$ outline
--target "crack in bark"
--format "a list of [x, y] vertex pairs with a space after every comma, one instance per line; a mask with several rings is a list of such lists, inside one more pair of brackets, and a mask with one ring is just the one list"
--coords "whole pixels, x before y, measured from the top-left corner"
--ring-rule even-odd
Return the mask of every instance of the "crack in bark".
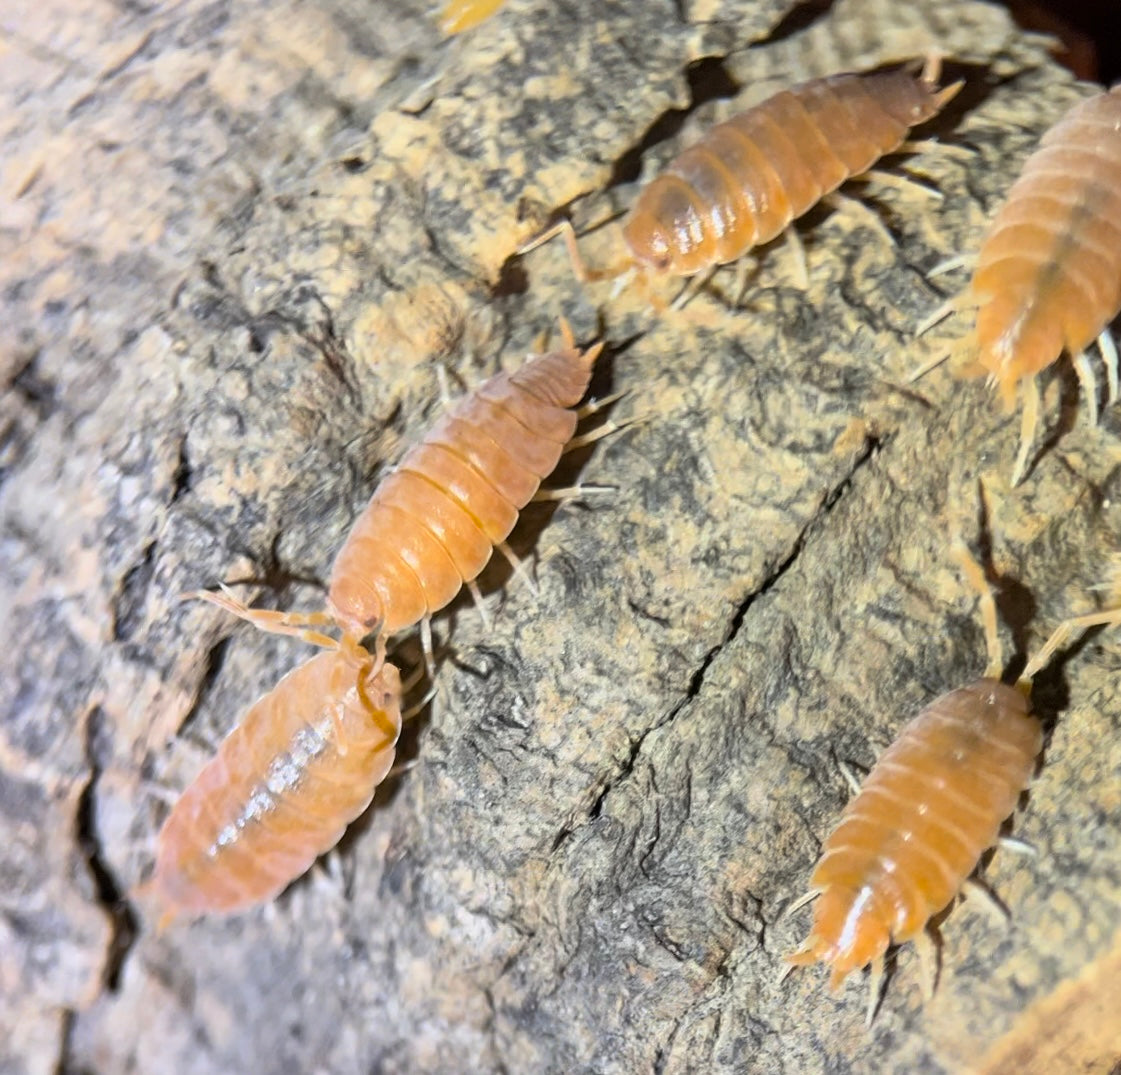
[[734, 97], [742, 88], [732, 77], [723, 64], [727, 57], [717, 55], [697, 59], [686, 66], [683, 73], [689, 87], [690, 99], [684, 108], [666, 110], [654, 119], [640, 140], [616, 158], [604, 192], [621, 185], [636, 181], [641, 173], [643, 157], [655, 146], [676, 136], [689, 117], [700, 107], [714, 100]]
[[125, 961], [138, 936], [138, 917], [109, 863], [97, 831], [96, 818], [96, 803], [97, 789], [103, 770], [97, 741], [102, 729], [102, 710], [95, 708], [88, 714], [85, 726], [84, 752], [90, 775], [80, 796], [76, 816], [76, 839], [95, 886], [98, 903], [111, 921], [111, 931], [101, 976], [103, 989], [111, 993], [117, 992]]
[[762, 41], [753, 43], [752, 47], [771, 46], [802, 33], [817, 23], [825, 19], [837, 0], [802, 0], [787, 13]]
[[[833, 509], [850, 486], [857, 472], [870, 461], [886, 441], [886, 437], [867, 435], [860, 451], [846, 474], [825, 496], [820, 506], [803, 527], [795, 539], [787, 556], [758, 587], [745, 597], [731, 619], [728, 633], [705, 654], [691, 678], [685, 694], [663, 719], [654, 724], [631, 742], [629, 753], [610, 778], [606, 780], [586, 816], [589, 821], [594, 821], [600, 816], [607, 797], [616, 786], [627, 780], [633, 771], [645, 741], [652, 733], [672, 724], [688, 704], [700, 694], [709, 669], [724, 648], [735, 640], [749, 611], [758, 599], [766, 595], [793, 566], [803, 551], [810, 534]], [[579, 826], [565, 826], [554, 842], [552, 851], [558, 850]]]

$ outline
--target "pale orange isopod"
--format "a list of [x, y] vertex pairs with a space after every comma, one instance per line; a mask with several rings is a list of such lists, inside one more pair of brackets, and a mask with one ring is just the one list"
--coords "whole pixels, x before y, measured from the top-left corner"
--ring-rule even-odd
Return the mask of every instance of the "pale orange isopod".
[[922, 963], [927, 996], [932, 994], [937, 974], [934, 944], [927, 931], [929, 921], [953, 901], [968, 882], [984, 852], [999, 842], [1000, 829], [1030, 782], [1043, 741], [1042, 724], [1032, 713], [1029, 700], [1032, 679], [1068, 639], [1091, 626], [1121, 622], [1121, 608], [1063, 622], [1011, 687], [1001, 681], [1002, 663], [994, 602], [980, 569], [963, 551], [963, 565], [980, 592], [990, 660], [983, 679], [938, 697], [910, 722], [877, 762], [824, 845], [806, 895], [792, 905], [787, 914], [816, 899], [811, 932], [801, 949], [785, 958], [790, 965], [829, 964], [831, 989], [836, 990], [850, 972], [872, 964], [867, 1022], [872, 1022], [883, 981], [885, 953], [892, 946], [914, 941]]
[[[642, 190], [622, 230], [628, 253], [621, 263], [607, 270], [588, 270], [579, 252], [571, 222], [563, 220], [518, 249], [523, 254], [558, 234], [564, 235], [577, 278], [583, 281], [615, 278], [633, 272], [644, 286], [651, 277], [695, 277], [696, 287], [721, 265], [736, 261], [752, 249], [785, 233], [791, 223], [848, 180], [866, 176], [883, 155], [915, 147], [905, 142], [910, 129], [934, 117], [961, 88], [960, 82], [939, 90], [940, 61], [935, 56], [919, 74], [913, 67], [871, 74], [844, 74], [811, 80], [778, 94], [714, 127]], [[897, 183], [898, 178], [874, 173], [877, 178]]]
[[471, 29], [490, 18], [505, 4], [506, 0], [449, 0], [440, 15], [440, 27], [447, 35], [454, 35]]
[[[1045, 134], [1038, 149], [1028, 160], [981, 247], [971, 285], [928, 317], [919, 328], [920, 333], [955, 310], [978, 307], [976, 330], [964, 348], [973, 360], [960, 370], [964, 375], [986, 375], [997, 385], [1007, 408], [1014, 406], [1017, 385], [1024, 384], [1024, 407], [1019, 450], [1012, 475], [1013, 486], [1023, 477], [1039, 422], [1041, 402], [1036, 375], [1054, 363], [1065, 350], [1071, 357], [1089, 405], [1091, 422], [1097, 422], [1097, 389], [1086, 350], [1097, 339], [1108, 377], [1108, 403], [1118, 396], [1118, 354], [1107, 326], [1121, 311], [1121, 85], [1079, 103]], [[917, 376], [938, 362], [926, 364]]]
[[229, 597], [206, 593], [190, 595], [207, 599], [267, 630], [299, 635], [305, 625], [335, 624], [354, 642], [376, 631], [379, 659], [388, 636], [420, 622], [426, 657], [431, 664], [430, 618], [467, 586], [482, 607], [475, 581], [497, 547], [518, 571], [522, 566], [505, 541], [520, 515], [565, 451], [620, 427], [612, 425], [573, 440], [579, 414], [572, 409], [586, 393], [602, 343], [583, 351], [575, 346], [568, 326], [562, 322], [564, 348], [530, 358], [518, 370], [489, 378], [450, 409], [380, 484], [337, 556], [332, 570], [325, 613], [301, 614], [247, 609]]
[[273, 690], [259, 698], [178, 800], [159, 833], [155, 872], [145, 888], [161, 909], [161, 926], [177, 916], [237, 911], [272, 899], [340, 839], [346, 827], [368, 807], [375, 790], [390, 770], [402, 721], [400, 677], [395, 665], [378, 662], [360, 647], [323, 641], [334, 647], [290, 671]]

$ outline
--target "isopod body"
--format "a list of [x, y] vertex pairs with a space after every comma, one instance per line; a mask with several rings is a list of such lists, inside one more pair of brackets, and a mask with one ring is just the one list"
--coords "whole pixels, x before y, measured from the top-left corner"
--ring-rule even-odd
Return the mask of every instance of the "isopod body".
[[847, 73], [808, 81], [780, 93], [714, 127], [641, 190], [622, 230], [627, 257], [611, 269], [589, 270], [583, 263], [570, 222], [563, 220], [518, 249], [523, 253], [563, 233], [576, 274], [581, 280], [610, 279], [634, 272], [642, 283], [656, 277], [705, 277], [719, 266], [730, 263], [786, 231], [791, 223], [850, 179], [866, 176], [881, 157], [904, 148], [910, 129], [934, 117], [960, 89], [961, 82], [939, 89], [940, 61], [933, 56], [920, 73], [911, 67], [867, 74]]
[[287, 674], [277, 686], [255, 703], [176, 803], [159, 834], [156, 866], [149, 887], [166, 921], [176, 916], [236, 911], [271, 899], [338, 842], [348, 824], [367, 808], [376, 788], [390, 770], [401, 725], [400, 680], [397, 668], [386, 662], [376, 669], [375, 660], [359, 649], [346, 647], [319, 654]]
[[937, 698], [918, 715], [882, 755], [827, 840], [808, 887], [817, 896], [811, 933], [802, 949], [787, 959], [793, 964], [827, 963], [832, 969], [830, 984], [836, 989], [851, 971], [881, 962], [888, 947], [915, 940], [930, 920], [954, 899], [985, 851], [996, 844], [1000, 828], [1028, 784], [1042, 745], [1042, 729], [1023, 692], [996, 679], [984, 678]]
[[1118, 356], [1107, 327], [1121, 310], [1121, 86], [1082, 101], [1044, 135], [1038, 150], [1030, 157], [982, 243], [970, 286], [924, 321], [924, 329], [956, 309], [978, 307], [975, 334], [967, 344], [972, 361], [960, 369], [965, 374], [989, 375], [996, 384], [1007, 408], [1014, 406], [1018, 384], [1024, 384], [1024, 411], [1019, 452], [1013, 471], [1013, 485], [1023, 476], [1039, 419], [1040, 397], [1036, 376], [1065, 352], [1071, 356], [1090, 407], [1091, 421], [1097, 421], [1097, 391], [1086, 351], [1096, 338], [1105, 361], [1109, 384], [1108, 401], [1118, 395]]
[[958, 87], [939, 90], [933, 77], [899, 70], [869, 74], [844, 74], [812, 80], [782, 92], [716, 126], [642, 190], [622, 232], [634, 262], [652, 273], [686, 276], [738, 259], [752, 248], [776, 238], [795, 220], [848, 180], [868, 171], [881, 157], [900, 148], [912, 127], [934, 117]]
[[541, 481], [553, 471], [575, 431], [579, 416], [572, 409], [586, 393], [600, 344], [582, 352], [569, 342], [565, 348], [528, 359], [518, 370], [489, 378], [452, 408], [383, 481], [352, 529], [332, 568], [327, 611], [345, 634], [359, 639], [374, 629], [383, 637], [422, 621], [447, 604], [482, 571], [496, 546], [511, 556], [504, 544], [522, 509], [538, 491]]
[[1080, 103], [1046, 134], [1010, 191], [980, 250], [971, 286], [979, 309], [977, 321], [978, 364], [995, 379], [1007, 403], [1013, 402], [1017, 383], [1036, 374], [1058, 359], [1064, 349], [1075, 357], [1090, 345], [1121, 309], [1121, 86]]
[[921, 711], [881, 756], [825, 842], [806, 895], [792, 904], [791, 911], [814, 899], [813, 925], [803, 947], [784, 958], [790, 965], [826, 964], [831, 967], [830, 985], [835, 991], [852, 971], [871, 965], [871, 989], [866, 1021], [871, 1024], [883, 979], [885, 954], [891, 946], [915, 941], [926, 972], [927, 995], [933, 993], [937, 965], [927, 928], [932, 919], [951, 904], [966, 885], [990, 900], [983, 886], [973, 885], [971, 876], [986, 851], [1000, 842], [1000, 829], [1031, 780], [1043, 741], [1042, 724], [1029, 708], [1032, 679], [1062, 645], [1091, 626], [1121, 623], [1121, 608], [1065, 620], [1029, 662], [1014, 685], [1004, 684], [995, 604], [980, 567], [960, 548], [963, 567], [980, 594], [989, 661], [983, 678], [942, 695]]

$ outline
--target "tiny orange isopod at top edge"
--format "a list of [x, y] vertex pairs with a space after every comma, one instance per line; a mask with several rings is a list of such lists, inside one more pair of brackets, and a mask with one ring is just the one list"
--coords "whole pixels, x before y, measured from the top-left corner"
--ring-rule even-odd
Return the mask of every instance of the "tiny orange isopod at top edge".
[[255, 703], [173, 807], [159, 834], [154, 875], [141, 890], [158, 904], [161, 927], [177, 916], [237, 911], [270, 900], [337, 843], [348, 825], [368, 807], [376, 788], [390, 771], [401, 726], [400, 679], [395, 665], [380, 664], [360, 647], [337, 643], [308, 632], [312, 640], [332, 647], [289, 672], [278, 685]]
[[811, 878], [809, 892], [788, 909], [787, 914], [816, 899], [811, 932], [801, 949], [785, 958], [790, 965], [828, 964], [831, 968], [830, 986], [835, 991], [850, 972], [872, 964], [867, 1021], [870, 1025], [878, 1002], [888, 947], [914, 941], [923, 965], [926, 996], [933, 995], [937, 962], [927, 927], [931, 919], [949, 905], [968, 882], [984, 852], [999, 842], [999, 831], [1031, 779], [1043, 741], [1042, 725], [1029, 706], [1032, 678], [1071, 637], [1094, 625], [1121, 623], [1121, 608], [1064, 621], [1011, 687], [1001, 681], [1002, 662], [994, 602], [980, 567], [961, 550], [963, 565], [980, 592], [990, 661], [982, 679], [936, 698], [907, 726], [874, 766], [826, 842]]
[[474, 28], [494, 15], [504, 4], [507, 0], [449, 0], [440, 16], [440, 28], [448, 35], [458, 34]]
[[[970, 285], [927, 318], [918, 328], [921, 333], [957, 309], [978, 308], [975, 334], [957, 352], [973, 359], [959, 369], [964, 376], [987, 375], [998, 387], [1006, 407], [1013, 407], [1018, 384], [1024, 383], [1024, 406], [1019, 449], [1012, 475], [1013, 486], [1023, 478], [1039, 421], [1041, 402], [1036, 376], [1066, 352], [1071, 356], [1088, 404], [1091, 423], [1097, 422], [1097, 390], [1086, 350], [1096, 339], [1106, 367], [1109, 404], [1118, 396], [1118, 354], [1108, 326], [1121, 310], [1121, 85], [1080, 102], [1043, 136], [1039, 149], [1030, 157], [983, 241]], [[918, 369], [913, 379], [950, 357], [948, 353]], [[966, 259], [953, 259], [946, 267], [957, 266]]]
[[335, 559], [330, 579], [326, 611], [306, 614], [247, 609], [229, 597], [202, 592], [188, 595], [208, 600], [268, 631], [299, 635], [307, 625], [336, 625], [354, 642], [376, 631], [378, 657], [384, 657], [386, 637], [420, 622], [427, 664], [431, 667], [430, 618], [467, 586], [481, 607], [481, 597], [474, 582], [497, 546], [517, 571], [525, 570], [504, 541], [564, 452], [621, 427], [611, 424], [581, 437], [573, 438], [580, 415], [572, 409], [585, 396], [602, 343], [583, 351], [576, 347], [567, 324], [561, 321], [564, 348], [529, 358], [516, 372], [493, 375], [452, 407], [381, 482]]
[[905, 142], [909, 129], [933, 118], [960, 89], [961, 82], [939, 89], [940, 60], [933, 56], [918, 75], [913, 67], [868, 74], [847, 73], [809, 81], [782, 92], [712, 128], [642, 190], [622, 229], [628, 256], [609, 270], [588, 270], [579, 252], [571, 222], [562, 220], [518, 249], [523, 254], [559, 234], [564, 236], [575, 272], [580, 281], [611, 279], [633, 272], [645, 288], [649, 278], [697, 276], [702, 283], [717, 267], [739, 260], [746, 252], [779, 236], [799, 217], [850, 179], [869, 176], [870, 169], [884, 155], [916, 147]]

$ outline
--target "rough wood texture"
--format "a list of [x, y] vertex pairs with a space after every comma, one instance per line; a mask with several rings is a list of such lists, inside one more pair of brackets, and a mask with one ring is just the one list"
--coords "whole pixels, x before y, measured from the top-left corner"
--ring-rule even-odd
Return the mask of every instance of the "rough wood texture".
[[[913, 324], [940, 300], [924, 273], [943, 258], [971, 248], [1039, 134], [1083, 93], [994, 6], [960, 0], [542, 2], [514, 0], [478, 30], [444, 43], [426, 3], [186, 3], [165, 7], [7, 0], [3, 33], [0, 205], [0, 601], [8, 644], [0, 658], [0, 1070], [5, 1072], [952, 1071], [968, 1065], [1083, 968], [1107, 955], [1121, 910], [1121, 647], [1099, 634], [1039, 684], [1054, 730], [1017, 833], [1041, 850], [1035, 861], [997, 853], [987, 875], [1014, 914], [1007, 929], [963, 906], [947, 917], [941, 990], [922, 1010], [914, 953], [903, 950], [873, 1031], [864, 1031], [862, 982], [831, 998], [818, 971], [776, 984], [781, 954], [800, 942], [808, 919], [781, 920], [847, 797], [837, 759], [865, 765], [923, 703], [984, 667], [975, 603], [947, 556], [952, 537], [990, 546], [1012, 641], [1029, 650], [1065, 615], [1088, 610], [1121, 526], [1121, 426], [1116, 408], [1088, 429], [1065, 367], [1047, 389], [1048, 447], [1023, 488], [1006, 488], [1018, 430], [981, 386], [938, 372], [907, 390], [901, 380], [936, 344], [913, 339]], [[220, 581], [255, 580], [246, 595], [289, 608], [317, 605], [332, 556], [383, 469], [438, 413], [437, 366], [468, 383], [519, 358], [565, 312], [585, 341], [601, 328], [613, 345], [596, 387], [630, 392], [613, 413], [651, 418], [577, 459], [581, 479], [616, 486], [614, 496], [527, 513], [515, 545], [536, 559], [540, 594], [491, 573], [492, 632], [466, 603], [437, 625], [454, 650], [438, 669], [438, 695], [405, 749], [418, 765], [389, 785], [344, 840], [334, 877], [315, 870], [268, 910], [154, 932], [125, 897], [150, 868], [164, 787], [180, 790], [253, 700], [310, 653], [175, 595]], [[968, 63], [969, 85], [934, 130], [978, 151], [971, 161], [930, 153], [914, 161], [946, 195], [940, 203], [890, 190], [868, 197], [869, 213], [813, 211], [802, 224], [812, 288], [800, 293], [781, 245], [765, 250], [744, 310], [733, 314], [710, 293], [659, 321], [637, 296], [576, 286], [559, 243], [507, 261], [554, 209], [573, 201], [578, 223], [600, 221], [681, 145], [677, 138], [725, 113], [721, 92], [746, 105], [790, 82], [935, 49]], [[588, 259], [610, 260], [615, 229], [588, 236]], [[977, 480], [986, 487], [991, 544], [979, 527]], [[1093, 1020], [1093, 1003], [1064, 1009]]]

